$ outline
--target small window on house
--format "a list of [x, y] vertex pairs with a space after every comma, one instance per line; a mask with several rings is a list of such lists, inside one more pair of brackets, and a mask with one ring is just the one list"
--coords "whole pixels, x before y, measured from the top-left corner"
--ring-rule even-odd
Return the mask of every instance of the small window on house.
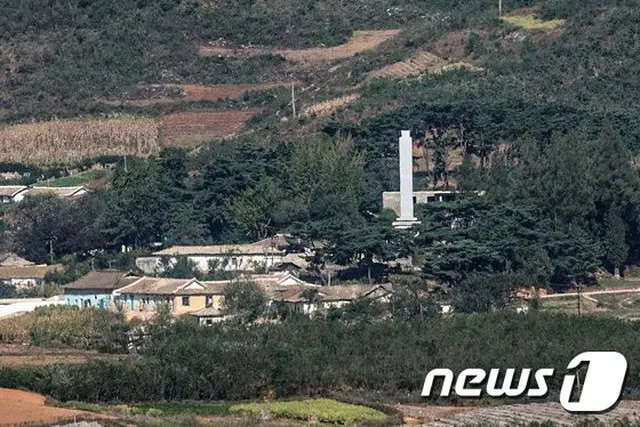
[[206, 319], [205, 321], [206, 325], [212, 325], [213, 323], [212, 319]]
[[238, 258], [236, 257], [232, 257], [231, 262], [232, 260], [232, 264], [234, 267], [238, 267]]
[[206, 296], [206, 307], [212, 307], [213, 305], [213, 297], [209, 295], [210, 296]]
[[183, 296], [182, 299], [182, 305], [185, 306], [189, 306], [190, 304], [190, 297], [188, 296]]

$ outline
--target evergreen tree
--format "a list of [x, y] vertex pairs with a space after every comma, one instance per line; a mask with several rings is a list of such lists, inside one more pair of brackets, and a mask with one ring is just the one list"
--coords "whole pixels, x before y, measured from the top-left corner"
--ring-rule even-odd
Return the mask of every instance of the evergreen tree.
[[629, 246], [626, 242], [626, 226], [621, 217], [621, 210], [617, 205], [613, 205], [605, 215], [604, 224], [604, 255], [606, 263], [613, 268], [615, 277], [620, 279], [620, 270], [623, 268], [628, 256]]

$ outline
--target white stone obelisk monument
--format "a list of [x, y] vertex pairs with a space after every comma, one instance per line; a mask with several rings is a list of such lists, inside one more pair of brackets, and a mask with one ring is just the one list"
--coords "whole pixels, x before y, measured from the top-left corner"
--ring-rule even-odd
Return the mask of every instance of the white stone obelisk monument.
[[393, 228], [406, 229], [416, 224], [420, 223], [414, 215], [413, 188], [413, 157], [412, 153], [413, 149], [412, 139], [409, 130], [402, 130], [399, 140], [399, 161], [400, 191], [400, 215], [393, 224]]

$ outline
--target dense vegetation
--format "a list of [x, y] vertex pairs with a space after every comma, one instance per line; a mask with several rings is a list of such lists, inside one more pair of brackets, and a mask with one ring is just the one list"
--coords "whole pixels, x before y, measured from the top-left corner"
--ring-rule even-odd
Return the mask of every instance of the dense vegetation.
[[6, 318], [0, 320], [0, 343], [31, 345], [43, 347], [66, 347], [78, 349], [90, 349], [110, 353], [122, 353], [127, 351], [129, 325], [125, 321], [123, 315], [94, 309], [80, 310], [76, 307], [60, 306], [39, 307], [32, 312]]
[[367, 314], [351, 320], [316, 320], [293, 318], [282, 323], [247, 326], [227, 323], [204, 329], [182, 321], [170, 326], [153, 328], [139, 350], [139, 358], [117, 363], [102, 362], [79, 366], [52, 366], [21, 370], [0, 369], [0, 387], [24, 387], [45, 393], [57, 399], [99, 402], [199, 399], [207, 400], [256, 398], [265, 395], [280, 397], [342, 390], [418, 401], [424, 377], [430, 369], [445, 366], [457, 371], [470, 367], [557, 368], [557, 374], [549, 385], [554, 399], [567, 363], [579, 352], [590, 350], [620, 351], [627, 357], [630, 370], [625, 388], [626, 393], [638, 393], [638, 366], [637, 325], [613, 319], [534, 314], [526, 316], [503, 313], [490, 314], [416, 318], [409, 321], [399, 319], [379, 321]]
[[[592, 282], [599, 268], [617, 274], [640, 259], [637, 153], [640, 147], [635, 56], [639, 46], [633, 35], [640, 8], [636, 2], [525, 0], [507, 3], [505, 12], [532, 6], [540, 20], [561, 19], [545, 30], [527, 30], [497, 18], [494, 0], [392, 4], [383, 1], [276, 3], [267, 6], [260, 2], [110, 2], [99, 1], [51, 2], [45, 8], [10, 0], [0, 21], [1, 47], [0, 105], [7, 121], [113, 112], [97, 100], [121, 93], [135, 83], [190, 82], [215, 83], [297, 78], [318, 90], [299, 93], [303, 104], [358, 86], [359, 100], [323, 121], [310, 117], [279, 123], [288, 100], [258, 96], [243, 100], [266, 108], [251, 124], [254, 134], [206, 146], [194, 152], [169, 149], [150, 159], [119, 159], [109, 188], [70, 203], [46, 198], [34, 199], [8, 210], [2, 244], [37, 262], [63, 261], [71, 267], [58, 283], [86, 271], [90, 259], [98, 267], [131, 267], [132, 256], [115, 255], [123, 246], [144, 252], [160, 244], [199, 244], [253, 241], [277, 232], [290, 232], [307, 245], [324, 242], [310, 266], [316, 280], [322, 282], [321, 266], [333, 261], [354, 268], [338, 278], [386, 281], [390, 272], [383, 262], [411, 254], [423, 268], [422, 282], [407, 292], [426, 290], [426, 280], [436, 280], [468, 312], [504, 305], [513, 288], [525, 284], [564, 286]], [[380, 192], [397, 188], [397, 135], [400, 128], [409, 128], [433, 165], [417, 173], [417, 187], [454, 187], [470, 193], [454, 204], [424, 207], [419, 237], [390, 230], [391, 213], [381, 211]], [[339, 44], [357, 29], [400, 28], [406, 31], [376, 49], [345, 61], [329, 73], [329, 63], [306, 69], [272, 55], [249, 58], [198, 57], [197, 46], [212, 41], [290, 48]], [[366, 78], [367, 72], [412, 56], [418, 49], [434, 52], [447, 61], [473, 63], [476, 67], [422, 75], [418, 79]], [[131, 112], [138, 115], [159, 114], [158, 108], [135, 107]], [[474, 199], [472, 191], [484, 190], [486, 195]], [[312, 136], [299, 136], [309, 130], [319, 131]]]

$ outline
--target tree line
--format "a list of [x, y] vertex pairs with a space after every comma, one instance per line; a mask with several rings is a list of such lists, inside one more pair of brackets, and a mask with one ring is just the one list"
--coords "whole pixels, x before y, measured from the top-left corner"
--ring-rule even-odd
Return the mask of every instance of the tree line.
[[458, 372], [469, 367], [486, 368], [556, 368], [556, 374], [550, 382], [550, 399], [556, 398], [568, 362], [580, 352], [597, 350], [618, 351], [627, 357], [630, 371], [624, 389], [625, 395], [637, 393], [639, 383], [635, 323], [610, 318], [539, 314], [525, 315], [498, 313], [454, 316], [448, 318], [432, 317], [378, 321], [371, 317], [312, 320], [302, 317], [293, 317], [282, 323], [254, 324], [226, 323], [204, 328], [185, 322], [152, 327], [147, 338], [139, 348], [139, 355], [120, 362], [95, 362], [84, 365], [56, 365], [19, 369], [0, 368], [0, 387], [22, 387], [46, 394], [56, 399], [98, 402], [134, 402], [168, 400], [231, 400], [259, 398], [262, 394], [279, 397], [323, 394], [347, 390], [356, 395], [360, 389], [383, 398], [418, 401], [425, 376], [430, 369], [446, 367]]

